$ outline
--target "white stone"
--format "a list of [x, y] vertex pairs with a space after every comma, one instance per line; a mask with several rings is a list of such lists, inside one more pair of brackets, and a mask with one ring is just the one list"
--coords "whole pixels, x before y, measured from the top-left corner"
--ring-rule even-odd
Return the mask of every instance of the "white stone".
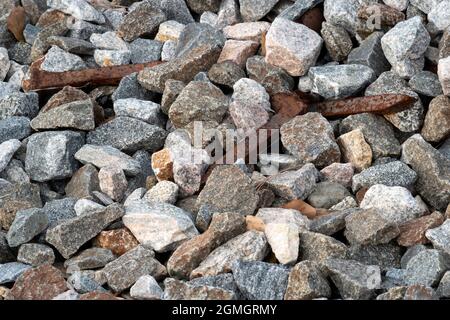
[[85, 0], [47, 0], [47, 6], [54, 9], [61, 11], [74, 17], [78, 19], [88, 21], [100, 23], [100, 24], [105, 23], [105, 19], [102, 13], [98, 11]]
[[428, 15], [428, 21], [434, 25], [439, 31], [443, 31], [448, 27], [450, 26], [450, 0], [444, 0], [437, 5], [432, 9]]
[[442, 88], [445, 95], [450, 96], [450, 56], [446, 58], [439, 60], [438, 69], [438, 73], [439, 79], [441, 83]]
[[418, 203], [409, 190], [403, 187], [390, 187], [382, 185], [373, 185], [366, 193], [363, 200], [359, 206], [363, 209], [375, 208], [379, 210], [381, 216], [387, 220], [398, 224], [402, 224], [416, 218], [423, 216], [425, 213], [422, 206]]
[[172, 204], [176, 203], [178, 197], [179, 189], [178, 185], [170, 181], [160, 181], [152, 188], [146, 193], [143, 199], [150, 203], [161, 202]]
[[11, 139], [0, 144], [0, 173], [6, 168], [13, 156], [16, 151], [20, 148], [21, 144], [20, 140], [15, 139]]
[[159, 25], [159, 29], [157, 34], [155, 38], [155, 40], [162, 42], [165, 42], [170, 40], [177, 41], [178, 41], [179, 38], [182, 32], [185, 27], [185, 25], [174, 20], [170, 20], [164, 22]]
[[94, 55], [95, 62], [100, 66], [104, 67], [129, 64], [131, 59], [131, 52], [127, 50], [95, 50]]
[[160, 105], [151, 101], [140, 100], [135, 98], [129, 98], [125, 99], [119, 99], [114, 102], [114, 111], [116, 116], [125, 116], [134, 118], [145, 121], [145, 122], [162, 127], [165, 125], [161, 110]]
[[105, 210], [105, 207], [91, 200], [87, 199], [80, 199], [75, 203], [74, 208], [75, 212], [77, 216], [98, 212], [101, 212]]
[[116, 32], [110, 31], [109, 31], [102, 34], [95, 33], [91, 35], [90, 40], [90, 41], [95, 47], [99, 49], [114, 50], [128, 50], [128, 44], [117, 35]]

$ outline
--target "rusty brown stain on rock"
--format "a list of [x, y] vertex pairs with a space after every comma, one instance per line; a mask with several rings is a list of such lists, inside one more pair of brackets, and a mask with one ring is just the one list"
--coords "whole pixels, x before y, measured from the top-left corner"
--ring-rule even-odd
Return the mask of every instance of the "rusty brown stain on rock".
[[7, 19], [7, 27], [8, 29], [14, 36], [18, 41], [25, 41], [23, 34], [24, 28], [25, 30], [26, 20], [26, 13], [23, 7], [19, 6], [16, 6], [10, 13]]

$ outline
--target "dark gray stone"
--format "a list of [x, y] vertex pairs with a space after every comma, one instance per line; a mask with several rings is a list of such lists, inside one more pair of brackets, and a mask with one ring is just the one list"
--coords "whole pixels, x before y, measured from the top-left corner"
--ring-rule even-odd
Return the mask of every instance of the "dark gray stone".
[[76, 217], [76, 213], [74, 209], [75, 204], [78, 200], [74, 198], [67, 197], [65, 198], [46, 202], [42, 210], [47, 217], [49, 222], [49, 227], [51, 228], [69, 219]]
[[55, 256], [52, 248], [48, 246], [42, 244], [28, 243], [29, 244], [24, 244], [20, 246], [18, 253], [17, 260], [20, 262], [31, 265], [34, 267], [39, 266], [43, 264], [53, 264], [55, 260]]
[[42, 209], [33, 208], [31, 209], [21, 210], [17, 212], [14, 220], [7, 234], [6, 238], [10, 247], [17, 247], [20, 245], [30, 241], [37, 235], [46, 229], [49, 223], [48, 219]]
[[8, 118], [12, 116], [22, 116], [30, 118], [34, 118], [38, 114], [39, 110], [38, 95], [34, 92], [29, 93], [15, 92], [17, 93], [12, 93], [0, 99], [0, 120]]
[[352, 194], [345, 187], [338, 183], [334, 182], [321, 182], [317, 184], [315, 189], [309, 196], [307, 200], [309, 204], [316, 208], [323, 208], [328, 209], [340, 202]]
[[436, 97], [443, 94], [442, 86], [437, 75], [434, 73], [427, 71], [423, 71], [416, 74], [412, 77], [408, 83], [412, 90], [419, 94], [432, 97]]
[[32, 180], [42, 182], [57, 179], [61, 179], [69, 177], [77, 170], [79, 166], [73, 155], [81, 148], [84, 143], [84, 134], [72, 131], [51, 131], [47, 132], [33, 134], [28, 140], [25, 162], [25, 169]]
[[375, 265], [379, 266], [382, 270], [386, 270], [390, 268], [401, 268], [400, 260], [401, 261], [402, 248], [396, 245], [388, 243], [390, 244], [374, 245], [363, 245], [365, 246], [355, 245], [350, 247], [348, 253], [348, 258], [369, 265]]
[[108, 249], [92, 247], [83, 251], [79, 254], [69, 259], [64, 262], [64, 266], [69, 270], [78, 270], [95, 269], [103, 267], [110, 262], [116, 259], [116, 256]]
[[183, 30], [179, 38], [175, 54], [179, 58], [187, 55], [194, 49], [206, 45], [222, 48], [225, 43], [225, 37], [222, 32], [211, 26], [207, 24], [199, 23], [191, 23], [186, 26]]
[[131, 62], [134, 64], [144, 63], [161, 60], [161, 54], [163, 43], [157, 41], [146, 39], [139, 38], [131, 42], [129, 47], [131, 52]]
[[232, 271], [236, 284], [246, 299], [251, 300], [283, 300], [287, 286], [289, 274], [289, 269], [283, 266], [279, 265], [256, 261], [248, 262], [239, 260], [232, 265]]
[[127, 117], [116, 117], [115, 119], [98, 127], [87, 135], [87, 143], [98, 145], [109, 145], [123, 151], [133, 152], [142, 149], [148, 150], [151, 152], [158, 150], [162, 147], [167, 134], [166, 131], [158, 127], [136, 119]]
[[26, 117], [18, 116], [13, 116], [0, 120], [0, 143], [4, 142], [11, 139], [16, 139], [21, 140], [27, 137], [31, 134], [30, 120]]

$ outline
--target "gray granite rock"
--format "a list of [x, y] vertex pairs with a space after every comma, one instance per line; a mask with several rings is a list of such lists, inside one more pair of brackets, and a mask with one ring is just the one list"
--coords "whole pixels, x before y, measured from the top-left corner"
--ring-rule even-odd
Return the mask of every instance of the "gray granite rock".
[[241, 67], [235, 63], [231, 61], [223, 61], [225, 62], [218, 63], [212, 66], [208, 72], [208, 78], [214, 83], [225, 86], [229, 88], [233, 88], [234, 84], [239, 80], [246, 77], [245, 71]]
[[402, 161], [409, 165], [417, 173], [418, 177], [415, 187], [421, 196], [434, 207], [439, 210], [445, 210], [450, 200], [450, 160], [448, 159], [424, 140], [420, 135], [414, 135], [403, 144]]
[[69, 259], [64, 262], [64, 266], [69, 270], [79, 271], [80, 270], [95, 269], [103, 267], [110, 262], [116, 259], [116, 256], [108, 249], [92, 247], [83, 251], [79, 254]]
[[309, 204], [316, 208], [323, 208], [328, 209], [335, 205], [351, 194], [345, 187], [338, 183], [332, 182], [321, 182], [316, 185], [315, 190], [309, 195], [307, 200]]
[[381, 278], [380, 269], [378, 266], [366, 265], [360, 263], [352, 260], [332, 259], [328, 259], [325, 264], [328, 271], [333, 282], [339, 290], [339, 292], [344, 299], [359, 299], [366, 300], [374, 297], [376, 290], [380, 288], [381, 284]]
[[20, 246], [18, 253], [17, 260], [20, 262], [31, 265], [34, 267], [39, 266], [45, 264], [53, 264], [55, 260], [55, 255], [52, 248], [48, 246], [42, 244], [28, 243], [29, 244], [24, 244]]
[[406, 267], [405, 280], [408, 285], [415, 285], [419, 284], [427, 286], [432, 286], [437, 285], [448, 267], [447, 263], [446, 258], [440, 251], [433, 249], [429, 249], [420, 252], [410, 259]]
[[450, 272], [448, 271], [447, 271], [442, 278], [440, 282], [436, 294], [441, 298], [449, 298], [450, 296]]
[[25, 169], [32, 180], [43, 182], [55, 179], [61, 179], [69, 177], [75, 172], [78, 167], [74, 154], [81, 148], [84, 143], [84, 134], [72, 131], [57, 131], [51, 132], [36, 133], [31, 136], [28, 141], [25, 161]]
[[408, 83], [412, 90], [418, 93], [426, 96], [435, 97], [439, 95], [443, 94], [442, 88], [437, 75], [431, 72], [427, 71], [423, 71], [416, 74], [412, 77]]
[[164, 286], [165, 288], [163, 296], [163, 300], [236, 300], [241, 295], [234, 291], [227, 288], [223, 288], [215, 285], [215, 284], [212, 285], [200, 283], [195, 283], [192, 281], [187, 282], [181, 281], [171, 278], [167, 278], [164, 282]]
[[349, 247], [347, 259], [354, 260], [367, 265], [374, 265], [379, 266], [382, 271], [385, 271], [391, 268], [401, 268], [401, 260], [402, 248], [399, 246], [392, 243], [386, 243], [388, 244], [370, 245], [353, 245]]
[[349, 32], [353, 35], [355, 34], [358, 22], [358, 12], [360, 1], [356, 0], [349, 0], [351, 1], [343, 0], [324, 0], [324, 16], [327, 22], [339, 26], [343, 27]]
[[286, 171], [271, 177], [267, 182], [267, 184], [274, 193], [280, 197], [287, 200], [292, 200], [299, 199], [306, 200], [315, 189], [319, 174], [316, 168], [311, 164], [307, 164], [297, 171]]
[[244, 21], [257, 21], [261, 19], [269, 13], [279, 0], [265, 0], [261, 1], [255, 0], [239, 0], [240, 9], [240, 13]]
[[68, 286], [72, 289], [81, 294], [93, 292], [98, 292], [107, 293], [107, 290], [103, 288], [96, 277], [96, 273], [90, 270], [88, 271], [79, 271], [77, 270], [70, 275], [67, 279]]
[[105, 17], [85, 0], [48, 0], [47, 4], [50, 8], [58, 10], [70, 15], [78, 19], [82, 20], [95, 22], [100, 24], [105, 22]]
[[307, 232], [305, 231], [300, 233], [300, 261], [307, 260], [318, 262], [322, 266], [325, 261], [330, 258], [346, 258], [347, 253], [348, 249], [345, 244], [337, 240], [332, 237], [328, 236], [318, 233], [312, 232]]
[[207, 24], [199, 23], [190, 23], [185, 27], [180, 35], [177, 46], [175, 56], [179, 58], [187, 55], [193, 50], [202, 46], [207, 45], [220, 48], [224, 47], [225, 41], [225, 37], [222, 32], [211, 26]]
[[283, 266], [257, 261], [245, 261], [239, 260], [233, 264], [232, 271], [235, 281], [239, 289], [247, 300], [283, 300], [286, 291], [289, 275], [289, 269]]
[[15, 260], [15, 258], [12, 252], [11, 251], [6, 239], [6, 233], [2, 231], [0, 231], [0, 263], [4, 263], [11, 262]]
[[[81, 39], [68, 37], [58, 36], [53, 36], [48, 38], [49, 45], [56, 46], [64, 50], [64, 51], [78, 55], [91, 55], [94, 53], [95, 47], [92, 43]], [[55, 57], [58, 58], [58, 56]]]
[[114, 118], [113, 120], [98, 127], [93, 131], [89, 132], [87, 136], [87, 143], [97, 145], [109, 145], [123, 151], [127, 151], [131, 152], [143, 149], [151, 151], [155, 151], [161, 148], [166, 137], [166, 131], [160, 128], [137, 119], [122, 116]]
[[219, 10], [220, 4], [220, 0], [186, 0], [186, 2], [189, 8], [194, 12], [198, 14], [200, 14], [206, 11], [216, 12]]
[[417, 179], [417, 174], [411, 168], [401, 161], [395, 161], [384, 164], [373, 166], [353, 176], [352, 183], [352, 190], [355, 192], [362, 188], [369, 188], [374, 185], [379, 184], [390, 186], [399, 186], [411, 189], [414, 185]]
[[20, 141], [16, 139], [12, 139], [4, 142], [0, 144], [0, 172], [1, 172], [5, 169], [16, 152], [20, 147], [21, 145]]
[[370, 145], [375, 159], [380, 157], [389, 156], [400, 156], [401, 148], [399, 141], [395, 138], [393, 129], [387, 121], [383, 117], [373, 114], [366, 113], [362, 114], [349, 116], [342, 121], [339, 126], [341, 135], [357, 129], [361, 130], [367, 143]]
[[374, 80], [375, 76], [374, 72], [371, 68], [364, 65], [354, 64], [350, 64], [348, 65], [343, 65], [312, 67], [309, 71], [309, 76], [313, 83], [312, 92], [320, 95], [326, 99], [340, 99], [352, 96], [364, 89], [366, 86]]
[[450, 98], [443, 95], [439, 95], [431, 101], [429, 106], [428, 111], [425, 117], [424, 125], [422, 129], [421, 133], [425, 140], [429, 142], [439, 142], [446, 138], [450, 135], [450, 124], [448, 116], [447, 118], [448, 111], [450, 107]]
[[157, 29], [159, 25], [163, 22], [167, 20], [167, 18], [165, 14], [158, 5], [150, 2], [141, 2], [135, 6], [135, 8], [126, 15], [118, 27], [117, 31], [119, 36], [123, 38], [126, 41], [132, 41], [138, 38], [138, 37], [154, 33]]
[[151, 101], [140, 100], [133, 98], [129, 98], [125, 99], [119, 99], [114, 102], [114, 111], [117, 117], [124, 116], [129, 117], [141, 120], [146, 122], [152, 125], [156, 125], [163, 128], [165, 127], [165, 120], [161, 113], [161, 109], [160, 105]]
[[62, 199], [58, 199], [46, 202], [42, 210], [47, 217], [49, 222], [49, 228], [53, 227], [67, 220], [75, 217], [76, 215], [74, 208], [77, 199], [68, 197]]
[[101, 67], [108, 67], [113, 66], [126, 65], [130, 63], [131, 57], [131, 52], [128, 50], [101, 50], [97, 49], [94, 53], [94, 58], [96, 63]]
[[371, 187], [366, 193], [360, 205], [361, 208], [366, 209], [373, 208], [378, 210], [380, 215], [388, 221], [400, 224], [407, 222], [410, 220], [423, 216], [425, 212], [423, 208], [406, 188], [400, 187], [390, 187], [379, 184]]
[[16, 281], [19, 276], [25, 272], [27, 270], [31, 268], [31, 266], [30, 265], [17, 262], [9, 262], [11, 263], [0, 264], [0, 284], [11, 283]]
[[293, 3], [290, 2], [285, 4], [282, 8], [285, 8], [280, 12], [279, 17], [294, 21], [302, 17], [305, 13], [311, 9], [312, 9], [323, 2], [323, 0], [300, 0]]
[[348, 241], [353, 244], [366, 245], [386, 244], [399, 235], [400, 231], [396, 223], [386, 219], [379, 213], [377, 209], [369, 209], [363, 211], [350, 214], [345, 219], [346, 226], [345, 235]]
[[277, 67], [267, 63], [263, 57], [258, 55], [248, 58], [246, 64], [246, 70], [250, 79], [252, 79], [260, 83], [266, 90], [269, 94], [273, 94], [292, 90], [294, 86], [294, 80], [286, 71], [279, 67]]
[[361, 64], [370, 67], [374, 71], [376, 76], [382, 75], [382, 73], [390, 70], [391, 66], [384, 55], [381, 45], [381, 40], [384, 34], [381, 32], [375, 32], [360, 43], [360, 46], [354, 49], [349, 53], [347, 63], [352, 64]]
[[25, 138], [31, 134], [30, 120], [26, 117], [18, 116], [11, 116], [0, 121], [0, 144], [8, 140], [15, 139], [21, 140]]
[[353, 47], [352, 41], [348, 33], [343, 27], [337, 26], [327, 22], [324, 22], [322, 25], [321, 34], [328, 52], [334, 61], [342, 61], [346, 59]]
[[185, 87], [183, 89], [171, 106], [168, 113], [170, 119], [176, 128], [181, 128], [193, 121], [212, 121], [221, 122], [228, 108], [228, 100], [221, 90], [209, 82], [197, 81], [192, 81]]
[[10, 247], [17, 247], [20, 245], [30, 241], [37, 235], [46, 229], [49, 223], [48, 219], [42, 209], [33, 208], [31, 209], [21, 210], [17, 212], [14, 220], [7, 234], [6, 238]]
[[289, 276], [287, 288], [284, 299], [287, 300], [310, 300], [320, 298], [327, 298], [331, 296], [331, 289], [324, 275], [317, 266], [316, 264], [310, 261], [302, 261], [294, 266], [291, 270]]
[[109, 31], [101, 34], [97, 33], [92, 34], [89, 39], [92, 44], [98, 49], [111, 50], [115, 50], [119, 51], [124, 50], [128, 50], [128, 44], [118, 36], [116, 32]]
[[30, 118], [32, 118], [36, 116], [39, 110], [38, 96], [37, 93], [32, 92], [30, 93], [12, 92], [0, 98], [0, 120], [2, 120], [12, 116], [24, 116]]
[[298, 116], [283, 125], [280, 130], [281, 136], [281, 141], [284, 147], [293, 155], [303, 163], [311, 162], [319, 168], [327, 166], [335, 162], [339, 162], [341, 155], [340, 149], [335, 140], [333, 129], [327, 120], [323, 116], [318, 113], [307, 113], [306, 115]]
[[439, 31], [443, 31], [447, 29], [450, 25], [450, 21], [449, 23], [450, 17], [450, 2], [448, 1], [440, 1], [437, 5], [433, 7], [431, 11], [428, 14], [428, 20], [431, 25]]
[[231, 272], [233, 264], [239, 260], [246, 261], [260, 261], [264, 259], [268, 250], [268, 244], [264, 233], [256, 231], [247, 231], [247, 232], [232, 239], [223, 245], [212, 251], [210, 255], [191, 273], [191, 278], [218, 275], [218, 274]]
[[141, 86], [137, 80], [137, 73], [133, 73], [129, 75], [122, 78], [117, 88], [112, 95], [111, 98], [114, 101], [122, 99], [132, 98], [142, 100], [152, 100], [153, 96], [152, 92], [149, 91]]
[[325, 216], [319, 217], [313, 220], [310, 225], [310, 231], [323, 234], [329, 236], [333, 235], [345, 228], [345, 219], [349, 214], [360, 212], [359, 209], [352, 208], [350, 209], [342, 210], [331, 212]]
[[157, 282], [152, 276], [148, 275], [142, 275], [130, 289], [130, 294], [132, 298], [140, 300], [161, 300], [163, 293], [163, 291]]
[[428, 230], [426, 233], [426, 237], [431, 241], [433, 245], [436, 249], [441, 250], [447, 254], [450, 254], [450, 243], [449, 239], [450, 231], [450, 221], [446, 220], [440, 227], [433, 229]]
[[385, 94], [404, 94], [418, 99], [412, 107], [401, 112], [396, 113], [386, 114], [384, 117], [396, 127], [403, 132], [412, 132], [418, 130], [422, 126], [424, 115], [424, 110], [423, 105], [417, 93], [416, 93], [409, 88], [407, 82], [399, 77], [395, 72], [385, 72], [373, 83], [368, 87], [365, 93], [366, 96]]
[[79, 161], [84, 164], [92, 164], [99, 168], [115, 165], [122, 169], [126, 174], [131, 175], [136, 175], [142, 171], [141, 167], [138, 161], [135, 160], [131, 157], [117, 149], [110, 146], [104, 145], [98, 145], [84, 144], [75, 154], [75, 158]]
[[197, 206], [200, 207], [205, 204], [209, 204], [213, 206], [221, 212], [238, 212], [244, 215], [249, 215], [253, 214], [258, 205], [259, 199], [251, 180], [245, 173], [236, 166], [232, 165], [227, 165], [225, 166], [219, 166], [214, 169], [208, 179], [205, 186], [200, 193], [197, 199]]
[[406, 267], [409, 261], [416, 255], [420, 252], [424, 250], [428, 250], [426, 246], [422, 244], [418, 244], [408, 248], [401, 258], [401, 267], [402, 269], [406, 269]]
[[63, 129], [72, 129], [88, 131], [95, 129], [94, 112], [94, 108], [91, 100], [82, 100], [68, 103], [49, 110], [45, 112], [40, 112], [31, 122], [31, 126], [34, 130]]
[[76, 253], [81, 246], [93, 238], [114, 221], [122, 217], [124, 213], [123, 208], [117, 204], [109, 205], [104, 211], [85, 215], [66, 220], [55, 227], [47, 231], [46, 237], [46, 241], [51, 244], [67, 259], [75, 253]]
[[415, 17], [399, 23], [382, 37], [382, 47], [387, 59], [393, 67], [393, 70], [400, 76], [406, 78], [410, 78], [424, 68], [424, 54], [430, 43], [430, 35], [422, 23], [421, 17]]
[[188, 24], [189, 23], [194, 22], [194, 19], [186, 4], [185, 0], [161, 0], [163, 1], [158, 1], [160, 6], [162, 10], [165, 14], [168, 20], [174, 20], [184, 24]]
[[42, 70], [50, 72], [57, 72], [74, 71], [79, 70], [86, 69], [86, 65], [82, 59], [78, 56], [74, 54], [69, 53], [63, 50], [56, 46], [52, 46], [46, 55], [41, 67]]
[[167, 203], [155, 203], [151, 204], [144, 200], [130, 202], [126, 207], [126, 213], [122, 220], [124, 224], [133, 234], [142, 245], [148, 246], [158, 252], [165, 252], [173, 250], [184, 241], [199, 234], [195, 227], [190, 213], [172, 205]]
[[131, 59], [131, 63], [136, 64], [141, 63], [145, 63], [160, 60], [162, 48], [163, 44], [161, 42], [147, 39], [139, 38], [130, 43]]
[[142, 246], [137, 246], [137, 247], [129, 251], [117, 259], [107, 264], [102, 270], [107, 280], [107, 282], [113, 291], [120, 292], [129, 288], [142, 276], [146, 275], [150, 275], [156, 279], [160, 279], [167, 274], [166, 268], [157, 261], [154, 257], [154, 253], [153, 251]]

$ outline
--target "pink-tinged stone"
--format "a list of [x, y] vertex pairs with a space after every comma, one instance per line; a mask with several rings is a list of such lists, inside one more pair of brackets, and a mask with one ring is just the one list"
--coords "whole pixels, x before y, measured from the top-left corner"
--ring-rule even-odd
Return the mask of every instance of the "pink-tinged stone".
[[263, 86], [251, 79], [243, 78], [238, 81], [233, 87], [234, 91], [229, 109], [230, 113], [237, 128], [241, 128], [245, 130], [252, 129], [257, 129], [263, 126], [269, 120], [270, 98]]
[[322, 178], [322, 180], [327, 181], [335, 182], [340, 184], [346, 187], [351, 187], [353, 175], [354, 175], [354, 166], [350, 163], [333, 163], [320, 171]]
[[266, 62], [284, 69], [292, 76], [304, 76], [308, 71], [316, 62], [322, 47], [323, 40], [317, 33], [305, 26], [283, 18], [277, 18], [272, 24], [267, 34], [265, 42]]
[[355, 168], [358, 172], [368, 168], [372, 162], [372, 151], [370, 145], [367, 143], [361, 130], [357, 129], [345, 134], [340, 136], [337, 140], [338, 144], [339, 144], [344, 161], [351, 163]]
[[224, 47], [218, 60], [218, 63], [229, 61], [235, 62], [237, 64], [242, 67], [244, 67], [246, 63], [247, 59], [255, 54], [259, 46], [257, 42], [249, 40], [242, 41], [238, 40], [226, 40]]
[[260, 43], [264, 34], [268, 31], [271, 25], [267, 22], [244, 22], [246, 23], [241, 23], [230, 26], [225, 27], [223, 30], [224, 34], [227, 39], [244, 40], [251, 40]]
[[100, 186], [101, 191], [108, 195], [112, 199], [117, 201], [121, 201], [123, 197], [128, 185], [127, 180], [123, 171], [123, 170], [116, 166], [108, 166], [100, 169], [98, 176], [99, 180]]
[[438, 69], [438, 75], [445, 95], [450, 96], [450, 56], [446, 58], [439, 60]]

